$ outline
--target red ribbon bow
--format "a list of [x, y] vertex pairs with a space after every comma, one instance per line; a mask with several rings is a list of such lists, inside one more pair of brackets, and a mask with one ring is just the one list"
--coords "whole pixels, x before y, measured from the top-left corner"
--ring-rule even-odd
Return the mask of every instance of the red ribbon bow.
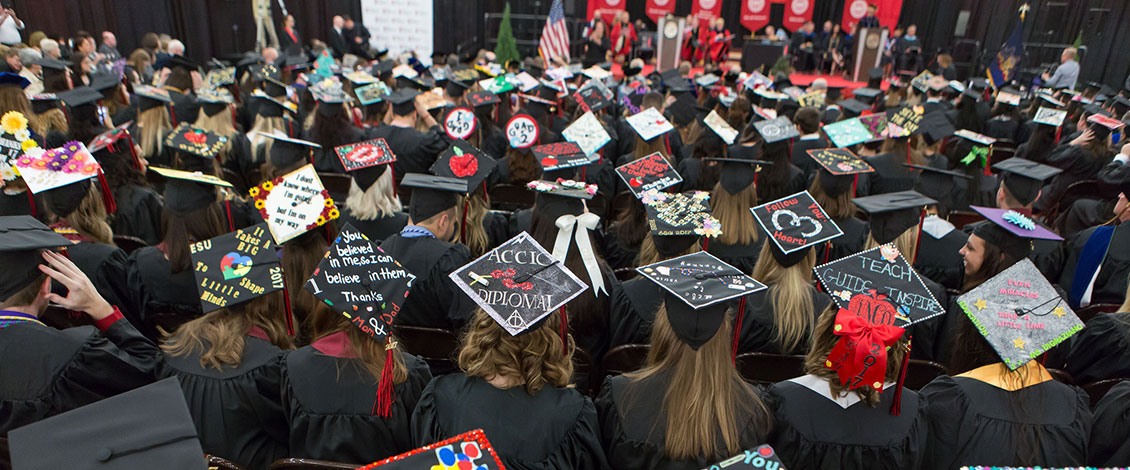
[[825, 366], [837, 372], [841, 382], [850, 390], [866, 385], [882, 392], [887, 365], [887, 347], [892, 346], [902, 335], [905, 329], [889, 325], [872, 323], [848, 309], [840, 308], [836, 317], [834, 333], [842, 337], [837, 343], [829, 355]]

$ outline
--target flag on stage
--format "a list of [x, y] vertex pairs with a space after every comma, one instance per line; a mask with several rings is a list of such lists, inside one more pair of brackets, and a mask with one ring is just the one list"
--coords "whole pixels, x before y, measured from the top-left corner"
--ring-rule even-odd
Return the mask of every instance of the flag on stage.
[[561, 0], [554, 0], [539, 42], [539, 53], [548, 66], [554, 57], [561, 57], [567, 64], [570, 59], [569, 49], [570, 43], [568, 32], [565, 22], [564, 11]]
[[1020, 20], [1014, 28], [1012, 33], [1003, 45], [993, 61], [988, 68], [987, 73], [991, 86], [998, 89], [1014, 77], [1014, 73], [1018, 70], [1023, 51], [1023, 35], [1024, 15], [1027, 11], [1022, 8]]

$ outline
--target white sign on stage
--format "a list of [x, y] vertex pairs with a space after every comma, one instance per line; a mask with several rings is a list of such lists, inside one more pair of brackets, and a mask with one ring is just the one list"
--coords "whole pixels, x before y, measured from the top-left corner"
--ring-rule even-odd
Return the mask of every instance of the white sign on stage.
[[372, 35], [370, 42], [372, 46], [378, 49], [388, 48], [390, 55], [395, 56], [406, 51], [416, 51], [418, 59], [426, 65], [431, 65], [431, 55], [433, 51], [433, 0], [360, 0], [363, 22]]

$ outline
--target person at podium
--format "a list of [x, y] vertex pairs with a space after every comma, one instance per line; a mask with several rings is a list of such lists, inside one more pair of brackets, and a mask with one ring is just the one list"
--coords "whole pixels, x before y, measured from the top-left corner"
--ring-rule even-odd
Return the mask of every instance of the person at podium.
[[878, 6], [874, 4], [869, 4], [867, 7], [867, 11], [864, 17], [859, 20], [858, 27], [861, 28], [877, 28], [881, 26], [877, 15]]

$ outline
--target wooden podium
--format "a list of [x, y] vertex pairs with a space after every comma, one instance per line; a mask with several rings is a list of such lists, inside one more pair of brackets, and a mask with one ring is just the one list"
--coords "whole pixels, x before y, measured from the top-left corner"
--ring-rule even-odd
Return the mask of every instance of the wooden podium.
[[855, 47], [855, 63], [852, 75], [852, 81], [868, 81], [870, 70], [880, 65], [883, 54], [883, 46], [887, 39], [888, 35], [888, 31], [884, 28], [863, 28], [858, 31]]
[[658, 30], [656, 34], [656, 70], [660, 72], [678, 67], [680, 60], [684, 34], [685, 19], [681, 17], [669, 19], [666, 17], [660, 17], [658, 23]]

